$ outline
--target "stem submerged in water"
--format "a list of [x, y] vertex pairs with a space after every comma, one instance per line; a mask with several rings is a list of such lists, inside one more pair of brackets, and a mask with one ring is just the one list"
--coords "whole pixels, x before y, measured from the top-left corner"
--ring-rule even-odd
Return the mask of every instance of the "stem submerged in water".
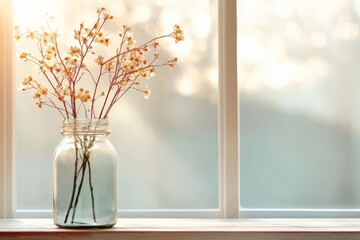
[[[95, 205], [94, 190], [92, 182], [92, 178], [90, 160], [90, 153], [89, 149], [92, 147], [96, 137], [91, 137], [91, 141], [86, 137], [83, 138], [74, 136], [75, 153], [76, 157], [75, 158], [74, 175], [72, 191], [70, 200], [67, 212], [65, 217], [64, 224], [68, 222], [68, 218], [72, 209], [72, 213], [71, 224], [76, 223], [75, 219], [76, 215], [76, 211], [79, 201], [80, 195], [82, 191], [86, 172], [88, 172], [89, 178], [89, 184], [91, 195], [92, 215], [94, 222], [96, 222]], [[82, 161], [81, 167], [78, 170], [78, 164], [80, 158]], [[80, 176], [80, 181], [79, 186], [76, 185]]]
[[89, 174], [89, 184], [91, 193], [92, 205], [93, 218], [94, 222], [98, 222], [96, 221], [95, 206], [94, 195], [93, 191], [94, 189], [92, 183], [92, 177], [91, 170], [90, 161], [88, 161], [88, 166], [89, 166], [88, 170]]
[[73, 187], [72, 191], [71, 198], [69, 205], [64, 222], [64, 224], [68, 222], [67, 221], [69, 216], [69, 214], [73, 206], [73, 203], [76, 190], [77, 186], [76, 181], [77, 183], [78, 169], [77, 171], [78, 165], [78, 160], [79, 162], [78, 154], [77, 139], [75, 136], [74, 140], [75, 150], [75, 163], [74, 172]]

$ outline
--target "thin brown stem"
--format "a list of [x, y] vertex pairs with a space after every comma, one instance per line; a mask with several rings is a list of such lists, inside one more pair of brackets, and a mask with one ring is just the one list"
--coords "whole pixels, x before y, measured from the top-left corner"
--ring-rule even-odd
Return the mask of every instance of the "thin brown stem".
[[89, 185], [91, 194], [91, 198], [93, 218], [94, 222], [98, 222], [96, 220], [95, 207], [94, 190], [92, 182], [92, 174], [91, 169], [90, 160], [88, 160], [88, 165], [89, 181]]
[[73, 224], [74, 222], [76, 211], [77, 206], [80, 195], [82, 188], [85, 174], [86, 168], [87, 158], [84, 154], [83, 162], [82, 165], [83, 165], [82, 169], [81, 178], [77, 193], [75, 200], [75, 203], [73, 208], [72, 219], [71, 223]]
[[115, 55], [115, 56], [112, 57], [105, 61], [103, 64], [104, 65], [109, 62], [122, 55], [124, 55], [128, 53], [133, 51], [137, 51], [137, 50], [145, 47], [149, 44], [156, 41], [156, 40], [160, 40], [159, 39], [172, 36], [173, 33], [167, 35], [165, 35], [158, 37], [154, 38], [151, 40], [145, 43], [138, 47], [131, 49], [128, 50]]
[[67, 211], [64, 222], [65, 225], [67, 223], [70, 212], [73, 207], [73, 205], [76, 189], [77, 188], [78, 164], [79, 159], [78, 154], [77, 139], [75, 135], [77, 133], [74, 133], [74, 137], [75, 153], [75, 165], [74, 169], [73, 184], [72, 190], [71, 197]]

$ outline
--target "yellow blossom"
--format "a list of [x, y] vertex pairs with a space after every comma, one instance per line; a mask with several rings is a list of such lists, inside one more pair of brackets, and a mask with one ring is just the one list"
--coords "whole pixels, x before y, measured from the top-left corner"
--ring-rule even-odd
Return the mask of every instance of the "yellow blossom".
[[31, 84], [35, 81], [33, 80], [32, 76], [29, 76], [25, 78], [22, 82], [22, 84], [26, 86], [26, 85]]
[[27, 38], [34, 39], [35, 37], [35, 33], [31, 31], [26, 35]]
[[151, 92], [147, 85], [146, 86], [146, 87], [144, 91], [144, 98], [147, 99], [151, 96], [150, 95]]
[[86, 37], [82, 37], [82, 42], [85, 44], [87, 44], [88, 40]]
[[48, 89], [46, 87], [42, 87], [39, 83], [37, 86], [37, 92], [35, 93], [33, 98], [37, 99], [41, 99], [49, 97], [48, 96]]
[[20, 55], [20, 59], [26, 61], [28, 56], [32, 55], [30, 53], [22, 52]]
[[156, 73], [156, 71], [154, 67], [151, 67], [149, 70], [149, 75], [150, 77], [154, 77]]
[[170, 68], [174, 68], [177, 62], [177, 58], [172, 58], [174, 59], [170, 59], [167, 61], [167, 65], [171, 66], [170, 67]]
[[175, 42], [178, 43], [179, 41], [183, 41], [184, 39], [183, 32], [179, 26], [180, 25], [176, 25], [174, 26], [174, 30], [173, 37], [175, 38]]
[[123, 25], [123, 30], [126, 31], [131, 31], [131, 28], [129, 26], [125, 25]]
[[72, 56], [75, 56], [80, 54], [81, 52], [81, 50], [77, 47], [73, 47], [72, 45], [69, 49], [68, 53]]
[[91, 99], [90, 92], [89, 90], [85, 90], [82, 88], [80, 88], [78, 92], [75, 95], [75, 99], [77, 99], [81, 101], [82, 102], [86, 102], [90, 100]]
[[51, 32], [49, 35], [49, 40], [54, 41], [57, 39], [58, 34], [55, 32]]
[[133, 37], [133, 33], [131, 32], [127, 32], [126, 37], [126, 44], [129, 45], [127, 46], [131, 48], [135, 45], [136, 41]]
[[34, 81], [32, 77], [33, 76], [29, 76], [25, 78], [21, 83], [18, 89], [19, 90], [23, 91], [26, 90], [33, 88]]
[[42, 108], [42, 102], [40, 101], [35, 103], [37, 104], [36, 105], [40, 108]]
[[42, 97], [46, 97], [47, 99], [48, 95], [48, 89], [46, 88], [41, 88], [40, 91], [40, 93]]
[[153, 44], [154, 49], [160, 48], [159, 47], [159, 43], [155, 41]]
[[103, 44], [101, 45], [109, 46], [110, 41], [109, 34], [103, 32], [99, 32], [97, 35], [96, 39], [95, 37], [95, 42], [98, 43]]
[[74, 39], [78, 40], [80, 37], [80, 31], [76, 30], [74, 30]]
[[99, 14], [106, 10], [104, 7], [99, 8], [97, 10], [98, 15]]
[[[92, 117], [107, 118], [110, 109], [115, 102], [106, 101], [98, 117], [95, 110], [98, 105], [97, 98], [107, 96], [118, 100], [117, 96], [121, 97], [129, 90], [136, 90], [144, 95], [145, 100], [150, 97], [151, 91], [148, 86], [142, 87], [144, 79], [154, 77], [158, 68], [164, 66], [175, 67], [178, 58], [160, 60], [160, 55], [157, 51], [160, 39], [166, 38], [175, 39], [176, 43], [184, 40], [183, 30], [176, 24], [173, 31], [161, 36], [155, 37], [147, 41], [143, 45], [136, 47], [136, 41], [131, 28], [125, 25], [119, 35], [121, 37], [119, 46], [113, 54], [104, 57], [96, 53], [101, 46], [109, 46], [111, 40], [109, 35], [104, 30], [105, 22], [113, 18], [105, 8], [97, 8], [97, 19], [94, 24], [85, 25], [82, 21], [74, 31], [72, 36], [77, 40], [63, 54], [59, 55], [60, 50], [57, 40], [58, 34], [52, 31], [48, 21], [48, 27], [43, 27], [35, 31], [29, 30], [20, 33], [18, 26], [15, 30], [15, 39], [25, 38], [34, 39], [37, 44], [37, 53], [22, 52], [19, 57], [23, 60], [35, 63], [45, 77], [46, 86], [52, 86], [48, 89], [41, 85], [42, 81], [35, 80], [30, 76], [26, 77], [20, 84], [19, 90], [31, 90], [38, 107], [49, 106], [58, 109], [63, 117], [78, 117], [77, 113], [84, 108], [86, 116]], [[95, 86], [93, 96], [88, 89], [80, 88], [78, 85], [83, 83], [89, 75]], [[110, 87], [108, 91], [100, 91], [103, 86], [104, 79]], [[95, 61], [97, 66], [85, 67], [91, 61]], [[93, 56], [93, 60], [89, 60], [86, 56]], [[74, 104], [74, 99], [82, 105]]]
[[56, 88], [55, 92], [58, 97], [59, 100], [63, 102], [66, 101], [64, 100], [70, 96], [70, 90], [67, 83], [66, 82], [60, 85], [56, 86]]
[[113, 16], [108, 13], [104, 7], [101, 11], [102, 13], [102, 18], [105, 20], [109, 19], [113, 19]]
[[126, 86], [128, 84], [128, 80], [122, 80], [119, 82], [120, 86]]
[[98, 65], [102, 65], [103, 63], [103, 58], [100, 54], [95, 60], [95, 61]]
[[95, 23], [93, 27], [93, 31], [95, 31], [95, 33], [98, 29], [99, 30], [100, 25], [97, 21], [97, 23]]
[[109, 38], [104, 38], [104, 42], [103, 40], [105, 46], [109, 46], [110, 40]]
[[15, 26], [15, 39], [18, 40], [21, 38], [20, 30], [20, 26]]

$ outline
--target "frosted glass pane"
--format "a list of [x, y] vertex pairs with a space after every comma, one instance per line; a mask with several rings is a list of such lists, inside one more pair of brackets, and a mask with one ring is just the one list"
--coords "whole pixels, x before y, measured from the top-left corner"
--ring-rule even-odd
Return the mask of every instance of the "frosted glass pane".
[[[218, 69], [217, 26], [217, 5], [215, 0], [157, 1], [134, 0], [124, 1], [84, 1], [15, 0], [15, 23], [27, 26], [37, 26], [46, 12], [55, 17], [54, 25], [66, 39], [64, 32], [73, 37], [73, 27], [81, 22], [84, 18], [88, 21], [93, 18], [97, 7], [104, 6], [114, 15], [116, 24], [110, 24], [106, 30], [111, 34], [116, 34], [123, 24], [131, 26], [138, 43], [172, 30], [174, 25], [178, 24], [184, 29], [186, 41], [178, 45], [166, 44], [162, 45], [164, 52], [163, 57], [178, 56], [179, 63], [172, 72], [165, 68], [158, 70], [156, 79], [151, 79], [148, 84], [152, 91], [151, 97], [146, 101], [140, 93], [132, 92], [125, 96], [114, 109], [109, 119], [111, 134], [110, 138], [118, 153], [119, 189], [119, 209], [205, 209], [218, 207], [217, 130], [217, 73]], [[15, 114], [15, 143], [16, 209], [52, 209], [52, 170], [53, 152], [60, 140], [60, 128], [61, 116], [50, 109], [38, 109], [30, 94], [17, 91]], [[33, 68], [33, 75], [37, 77], [37, 71], [32, 64], [15, 61], [15, 74], [17, 85]], [[20, 42], [16, 42], [16, 52], [26, 49], [30, 46]]]
[[360, 118], [360, 110], [359, 52], [360, 48], [359, 41], [360, 8], [359, 1], [343, 0], [324, 1], [282, 0], [247, 1], [238, 0], [238, 58], [240, 105], [240, 190], [241, 194], [240, 205], [245, 208], [358, 208], [360, 204], [359, 170]]

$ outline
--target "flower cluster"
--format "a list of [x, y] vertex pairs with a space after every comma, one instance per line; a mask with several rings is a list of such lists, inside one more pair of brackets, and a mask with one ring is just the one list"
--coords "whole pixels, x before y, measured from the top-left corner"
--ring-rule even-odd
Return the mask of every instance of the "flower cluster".
[[[42, 29], [35, 31], [28, 31], [21, 32], [19, 27], [15, 27], [15, 40], [24, 38], [35, 41], [37, 45], [38, 53], [21, 52], [19, 58], [24, 61], [32, 62], [38, 67], [44, 78], [47, 87], [31, 76], [27, 76], [22, 82], [19, 89], [24, 91], [31, 90], [35, 91], [34, 99], [40, 108], [44, 105], [57, 109], [64, 118], [78, 118], [80, 109], [84, 110], [85, 117], [96, 118], [107, 118], [110, 111], [116, 102], [129, 90], [135, 90], [143, 93], [145, 99], [149, 98], [151, 92], [146, 83], [144, 89], [140, 89], [143, 80], [155, 77], [157, 67], [167, 66], [173, 68], [177, 62], [177, 58], [173, 58], [160, 63], [159, 40], [166, 38], [173, 38], [176, 43], [184, 40], [182, 29], [177, 25], [171, 33], [154, 38], [136, 47], [136, 40], [129, 26], [124, 25], [118, 35], [120, 42], [114, 55], [107, 57], [96, 54], [93, 48], [95, 44], [101, 47], [109, 47], [111, 42], [110, 36], [104, 29], [105, 24], [114, 18], [103, 8], [98, 8], [97, 13], [97, 19], [94, 24], [87, 26], [82, 22], [74, 31], [75, 44], [71, 46], [64, 52], [60, 50], [58, 42], [59, 35], [55, 31]], [[87, 66], [87, 60], [90, 56], [95, 56], [93, 61], [97, 66], [96, 72], [90, 70]], [[79, 83], [90, 80], [94, 83], [92, 90], [79, 87]], [[95, 110], [95, 104], [101, 100], [99, 112]]]

